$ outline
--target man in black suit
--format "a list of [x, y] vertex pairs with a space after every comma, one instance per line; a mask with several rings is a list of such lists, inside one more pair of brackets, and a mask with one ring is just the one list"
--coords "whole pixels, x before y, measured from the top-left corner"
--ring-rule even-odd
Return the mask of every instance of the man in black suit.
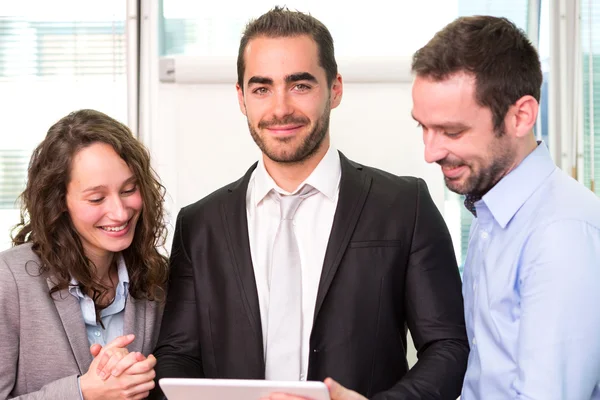
[[[170, 287], [159, 340], [155, 353], [157, 379], [165, 377], [263, 379], [326, 380], [333, 399], [456, 399], [460, 393], [468, 356], [459, 273], [448, 230], [422, 179], [400, 177], [350, 161], [330, 146], [329, 111], [339, 105], [343, 93], [342, 78], [337, 72], [331, 35], [323, 24], [307, 14], [276, 8], [248, 24], [239, 48], [237, 93], [242, 114], [246, 115], [251, 135], [264, 154], [261, 160], [250, 168], [243, 177], [179, 211], [171, 256]], [[420, 358], [409, 372], [406, 357], [408, 327]], [[295, 211], [285, 217], [284, 204], [295, 202]], [[153, 396], [162, 396], [157, 388]]]

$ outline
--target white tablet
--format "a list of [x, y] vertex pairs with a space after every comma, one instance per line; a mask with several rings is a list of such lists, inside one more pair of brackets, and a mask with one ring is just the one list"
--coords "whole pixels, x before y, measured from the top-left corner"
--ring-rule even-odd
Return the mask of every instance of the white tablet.
[[168, 400], [187, 400], [191, 399], [212, 400], [258, 400], [275, 392], [279, 392], [301, 396], [313, 400], [330, 400], [328, 389], [323, 382], [313, 381], [278, 381], [256, 380], [214, 379], [161, 378], [158, 382]]

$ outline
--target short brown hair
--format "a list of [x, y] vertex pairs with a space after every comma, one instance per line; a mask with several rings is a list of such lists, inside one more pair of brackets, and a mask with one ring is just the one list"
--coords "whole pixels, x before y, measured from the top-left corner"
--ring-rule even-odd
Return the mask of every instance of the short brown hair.
[[238, 53], [237, 64], [238, 84], [243, 91], [243, 81], [245, 69], [244, 51], [250, 40], [261, 36], [270, 38], [289, 37], [307, 35], [311, 37], [317, 45], [319, 60], [319, 65], [325, 69], [328, 85], [331, 86], [338, 73], [336, 60], [335, 60], [333, 39], [329, 31], [324, 24], [312, 16], [298, 11], [291, 11], [285, 7], [276, 7], [272, 9], [258, 18], [250, 21], [246, 26], [240, 44]]
[[[95, 143], [107, 143], [125, 161], [135, 175], [143, 202], [142, 209], [131, 246], [121, 252], [130, 278], [129, 291], [133, 297], [152, 300], [164, 298], [164, 291], [168, 274], [168, 259], [158, 250], [165, 245], [166, 229], [163, 202], [165, 191], [151, 167], [149, 153], [125, 125], [102, 113], [94, 110], [81, 110], [69, 114], [50, 127], [45, 138], [34, 151], [29, 164], [27, 184], [21, 196], [21, 220], [14, 230], [13, 245], [32, 243], [32, 249], [41, 259], [40, 272], [52, 274], [54, 285], [49, 294], [68, 288], [70, 279], [74, 278], [78, 281], [83, 292], [90, 294], [95, 303], [109, 289], [94, 275], [95, 265], [85, 254], [82, 243], [71, 221], [66, 204], [67, 187], [70, 180], [72, 161], [78, 151]], [[97, 304], [97, 315], [101, 306]]]
[[492, 111], [494, 127], [497, 132], [502, 132], [504, 119], [510, 106], [525, 95], [532, 95], [539, 103], [542, 80], [541, 66], [538, 54], [524, 32], [506, 18], [487, 16], [459, 17], [440, 31], [422, 48], [413, 55], [412, 70], [418, 76], [427, 77], [437, 80], [444, 80], [454, 73], [465, 72], [474, 76], [476, 84], [475, 95], [477, 103], [488, 108]]

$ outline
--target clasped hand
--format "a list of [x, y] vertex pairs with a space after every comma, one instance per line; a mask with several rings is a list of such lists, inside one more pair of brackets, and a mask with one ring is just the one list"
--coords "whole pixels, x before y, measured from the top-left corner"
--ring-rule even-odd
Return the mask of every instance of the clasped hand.
[[94, 359], [86, 373], [80, 377], [80, 386], [84, 400], [107, 399], [117, 399], [136, 400], [146, 398], [154, 387], [154, 383], [156, 358], [152, 355], [146, 357], [138, 352], [128, 352], [126, 346], [133, 342], [135, 335], [119, 336], [104, 347], [97, 345], [91, 346], [90, 351]]

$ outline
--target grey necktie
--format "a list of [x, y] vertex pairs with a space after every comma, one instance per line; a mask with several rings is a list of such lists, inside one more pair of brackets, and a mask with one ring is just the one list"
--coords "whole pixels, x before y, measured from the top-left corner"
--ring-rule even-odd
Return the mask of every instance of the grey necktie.
[[271, 267], [271, 274], [269, 282], [269, 302], [267, 326], [266, 355], [266, 367], [265, 374], [267, 380], [289, 380], [296, 381], [300, 379], [302, 352], [301, 346], [302, 336], [302, 280], [300, 256], [296, 237], [294, 231], [293, 218], [301, 202], [318, 191], [310, 186], [306, 185], [297, 194], [288, 196], [275, 193], [280, 204], [281, 214], [281, 220], [274, 242]]

